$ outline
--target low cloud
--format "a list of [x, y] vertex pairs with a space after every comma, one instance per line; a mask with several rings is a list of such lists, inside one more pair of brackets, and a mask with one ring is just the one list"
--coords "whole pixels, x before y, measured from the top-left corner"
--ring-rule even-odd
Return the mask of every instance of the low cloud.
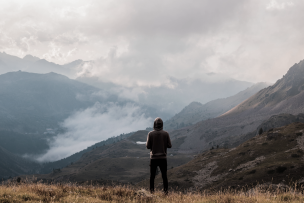
[[119, 135], [123, 133], [127, 133], [143, 129], [152, 125], [153, 120], [151, 118], [147, 118], [141, 111], [139, 107], [132, 104], [127, 104], [123, 106], [119, 106], [115, 103], [101, 104], [97, 102], [94, 106], [77, 112], [65, 120], [61, 125], [66, 129], [66, 133], [57, 135], [54, 139], [50, 140], [50, 149], [44, 154], [36, 158], [39, 162], [54, 161], [67, 157], [96, 143], [111, 137]]

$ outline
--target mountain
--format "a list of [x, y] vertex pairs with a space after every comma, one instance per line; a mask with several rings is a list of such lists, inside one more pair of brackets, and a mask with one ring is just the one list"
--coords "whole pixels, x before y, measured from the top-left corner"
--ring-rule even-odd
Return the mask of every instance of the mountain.
[[164, 121], [170, 118], [180, 111], [191, 102], [196, 101], [201, 103], [205, 103], [219, 98], [231, 96], [253, 85], [252, 83], [248, 82], [235, 80], [224, 76], [219, 76], [215, 75], [207, 75], [203, 78], [194, 80], [188, 79], [183, 79], [169, 78], [167, 83], [172, 85], [148, 86], [143, 86], [125, 87], [100, 81], [95, 77], [78, 77], [77, 80], [102, 89], [105, 88], [118, 95], [123, 98], [127, 98], [140, 103], [157, 109], [163, 112], [167, 117], [163, 118]]
[[[106, 180], [117, 181], [123, 183], [135, 183], [141, 181], [149, 176], [149, 150], [147, 150], [145, 144], [139, 144], [136, 142], [146, 142], [148, 131], [141, 130], [134, 133], [125, 139], [119, 140], [112, 144], [99, 146], [83, 154], [79, 160], [60, 170], [56, 170], [49, 174], [43, 175], [35, 175], [38, 179], [60, 181], [66, 182], [69, 181], [81, 183], [90, 180]], [[181, 154], [177, 152], [179, 144], [183, 141], [177, 137], [171, 137], [173, 148], [168, 149], [168, 155], [170, 158], [168, 162], [168, 168], [176, 167], [189, 161], [194, 157], [187, 155]]]
[[[52, 163], [44, 164], [49, 166], [48, 174], [35, 176], [46, 181], [54, 180], [60, 182], [73, 181], [81, 183], [87, 181], [96, 181], [103, 180], [114, 181], [122, 183], [139, 183], [139, 186], [147, 186], [147, 180], [143, 181], [149, 177], [149, 153], [144, 144], [137, 144], [146, 141], [148, 131], [138, 131], [129, 135], [124, 138], [118, 137], [106, 144], [101, 142], [91, 147], [87, 150], [75, 156], [79, 156], [78, 160], [72, 162], [68, 162], [68, 166], [54, 171], [50, 173], [51, 167], [58, 169], [60, 165], [56, 165]], [[262, 153], [266, 157], [271, 157], [273, 152], [266, 149], [269, 146], [272, 150], [276, 150], [275, 147], [279, 146], [278, 150], [285, 150], [290, 149], [296, 151], [295, 144], [304, 144], [300, 139], [295, 143], [291, 141], [292, 145], [286, 145], [280, 146], [288, 139], [292, 140], [298, 137], [296, 133], [304, 131], [304, 114], [295, 115], [287, 114], [275, 115], [262, 123], [259, 127], [264, 128], [264, 132], [263, 137], [276, 136], [277, 131], [284, 128], [284, 137], [280, 136], [280, 142], [269, 142], [266, 147], [259, 138], [252, 138], [256, 136], [256, 131], [251, 132], [250, 138], [243, 140], [235, 139], [238, 143], [234, 149], [230, 149], [221, 147], [213, 150], [208, 150], [203, 153], [188, 154], [180, 153], [179, 147], [183, 142], [188, 129], [180, 129], [178, 136], [171, 136], [173, 148], [168, 150], [168, 174], [170, 174], [170, 185], [182, 189], [188, 189], [194, 185], [191, 182], [201, 170], [210, 162], [214, 161], [221, 162], [225, 161], [224, 153], [229, 155], [229, 161], [233, 160], [237, 160], [236, 166], [244, 164], [253, 160]], [[225, 168], [228, 164], [225, 162], [220, 164], [223, 169], [227, 171], [231, 168]], [[246, 153], [244, 158], [238, 160], [242, 156], [245, 149]], [[253, 147], [252, 141], [259, 145]], [[297, 164], [301, 164], [301, 161], [297, 160]], [[232, 151], [237, 153], [229, 154]], [[253, 157], [253, 150], [256, 154]], [[277, 165], [279, 163], [272, 163]]]
[[56, 168], [63, 168], [77, 161], [86, 153], [88, 153], [98, 147], [109, 145], [110, 145], [121, 140], [126, 138], [134, 134], [134, 132], [130, 132], [132, 133], [122, 134], [118, 136], [109, 138], [105, 140], [94, 144], [95, 145], [90, 146], [85, 149], [78, 152], [68, 157], [52, 162], [43, 163], [43, 165], [39, 171], [40, 174], [46, 174], [52, 172], [53, 169]]
[[0, 76], [0, 129], [11, 130], [22, 133], [44, 133], [46, 128], [58, 128], [58, 123], [61, 122], [75, 111], [84, 108], [86, 108], [94, 104], [94, 101], [77, 99], [78, 95], [81, 95], [89, 97], [93, 92], [102, 91], [96, 88], [70, 79], [66, 77], [55, 73], [41, 74], [30, 73], [19, 71], [17, 72], [11, 72], [1, 75]]
[[[15, 132], [11, 130], [0, 130], [0, 146], [4, 149], [16, 155], [23, 156], [21, 155], [28, 154], [40, 154], [45, 153], [46, 150], [49, 149], [49, 145], [47, 139], [51, 138], [49, 137], [51, 136], [46, 136], [42, 134], [34, 133], [21, 133]], [[1, 158], [0, 161], [1, 163]]]
[[76, 74], [77, 68], [82, 62], [83, 61], [79, 60], [63, 65], [56, 64], [48, 61], [31, 55], [27, 55], [22, 58], [20, 58], [16, 56], [10, 55], [4, 52], [0, 53], [0, 74], [3, 74], [9, 72], [21, 70], [22, 71], [37, 73], [45, 74], [48, 73], [53, 72], [67, 76], [73, 78]]
[[[194, 191], [208, 189], [208, 190], [239, 189], [247, 189], [261, 183], [266, 188], [273, 187], [277, 188], [277, 183], [286, 189], [289, 184], [293, 184], [297, 181], [303, 183], [303, 174], [304, 166], [303, 162], [304, 148], [304, 123], [297, 122], [282, 127], [271, 129], [247, 141], [236, 147], [231, 149], [223, 149], [223, 148], [208, 150], [203, 153], [199, 154], [191, 161], [181, 166], [168, 170], [168, 174], [169, 186], [175, 189]], [[156, 178], [155, 184], [160, 190], [162, 185], [161, 175]], [[139, 183], [137, 186], [142, 187], [149, 186], [148, 179]]]
[[[199, 122], [194, 125], [187, 127], [188, 131], [185, 135], [184, 143], [180, 145], [180, 150], [186, 153], [191, 153], [209, 149], [213, 146], [220, 145], [220, 146], [227, 145], [231, 145], [232, 138], [236, 138], [241, 139], [245, 137], [248, 132], [257, 131], [258, 126], [273, 115], [277, 115], [283, 113], [296, 114], [304, 112], [304, 87], [303, 89], [304, 81], [304, 61], [301, 62], [291, 67], [285, 76], [273, 85], [261, 90], [257, 93], [246, 100], [229, 111], [218, 117], [211, 119]], [[178, 134], [178, 131], [171, 131], [171, 135]]]
[[31, 174], [39, 172], [34, 169], [41, 167], [38, 164], [13, 154], [0, 146], [0, 179], [5, 179], [11, 177], [18, 176], [16, 175]]
[[162, 116], [163, 120], [167, 120], [177, 113], [181, 111], [185, 106], [194, 101], [205, 103], [212, 100], [233, 95], [251, 86], [252, 83], [244, 81], [235, 80], [224, 75], [218, 74], [207, 74], [199, 79], [186, 79], [168, 78], [165, 84], [158, 86], [139, 86], [127, 87], [109, 82], [100, 81], [95, 77], [87, 77], [86, 67], [90, 65], [93, 61], [82, 61], [81, 59], [62, 65], [56, 64], [43, 59], [30, 55], [21, 58], [2, 52], [0, 55], [0, 74], [19, 70], [29, 72], [45, 74], [52, 72], [66, 76], [70, 78], [76, 78], [80, 81], [96, 87], [100, 89], [106, 90], [122, 99], [131, 100], [144, 106], [157, 109], [160, 114], [156, 116]]
[[[97, 106], [101, 106], [98, 112], [98, 114], [106, 111], [113, 106], [125, 107], [127, 105], [138, 108], [138, 114], [147, 117], [156, 117], [163, 114], [156, 109], [139, 104], [131, 100], [120, 98], [116, 95], [106, 90], [102, 90], [69, 78], [65, 76], [55, 73], [41, 74], [18, 71], [0, 75], [0, 146], [15, 154], [22, 155], [26, 154], [35, 155], [45, 153], [49, 148], [49, 144], [58, 134], [62, 135], [68, 130], [62, 127], [61, 123], [77, 112], [83, 112], [87, 109]], [[105, 134], [100, 140], [108, 138]], [[148, 126], [141, 126], [144, 129]]]
[[23, 57], [23, 59], [28, 61], [35, 62], [41, 59], [39, 58], [31, 55], [27, 55]]
[[204, 104], [197, 102], [193, 102], [186, 106], [182, 111], [171, 118], [164, 123], [165, 129], [168, 130], [176, 129], [187, 126], [192, 125], [200, 121], [213, 118], [221, 115], [236, 106], [256, 93], [266, 87], [270, 85], [266, 83], [258, 83], [230, 97], [213, 100]]
[[8, 72], [22, 70], [28, 68], [28, 67], [32, 62], [27, 60], [23, 60], [23, 59], [16, 56], [10, 55], [4, 52], [0, 53], [0, 61], [2, 61], [3, 68], [1, 65], [0, 68], [0, 74], [2, 74]]

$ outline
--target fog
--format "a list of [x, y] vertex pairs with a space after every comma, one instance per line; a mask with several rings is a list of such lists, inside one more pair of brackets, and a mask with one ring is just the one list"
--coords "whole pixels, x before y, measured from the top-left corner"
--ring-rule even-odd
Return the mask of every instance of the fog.
[[50, 149], [44, 154], [37, 157], [35, 159], [41, 162], [58, 160], [71, 155], [96, 143], [113, 136], [117, 136], [123, 133], [127, 133], [153, 126], [153, 119], [148, 117], [141, 113], [140, 108], [132, 104], [127, 104], [123, 106], [119, 106], [114, 103], [103, 104], [97, 103], [94, 106], [75, 113], [65, 120], [61, 125], [66, 131], [64, 134], [59, 134], [53, 139], [49, 139]]

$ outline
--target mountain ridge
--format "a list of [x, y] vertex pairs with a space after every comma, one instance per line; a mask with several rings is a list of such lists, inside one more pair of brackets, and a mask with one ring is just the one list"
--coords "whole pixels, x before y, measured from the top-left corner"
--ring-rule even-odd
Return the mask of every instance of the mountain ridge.
[[246, 89], [241, 91], [236, 94], [229, 97], [216, 99], [211, 101], [204, 104], [197, 102], [192, 102], [187, 106], [180, 112], [164, 123], [166, 130], [170, 130], [192, 125], [200, 121], [213, 118], [219, 116], [240, 103], [247, 99], [254, 94], [265, 87], [270, 85], [267, 83], [257, 83]]
[[[208, 149], [213, 145], [221, 145], [229, 143], [229, 138], [232, 136], [237, 136], [244, 137], [248, 132], [256, 131], [258, 126], [265, 120], [274, 115], [283, 113], [298, 114], [304, 112], [304, 92], [301, 87], [304, 85], [304, 64], [302, 60], [300, 63], [294, 65], [283, 78], [279, 80], [273, 85], [260, 91], [243, 102], [231, 110], [221, 116], [216, 118], [198, 122], [197, 124], [187, 127], [189, 131], [186, 135], [185, 141], [179, 149], [185, 153], [190, 152], [197, 152]], [[289, 90], [294, 91], [294, 89], [298, 90], [290, 94]], [[172, 131], [171, 133], [176, 134], [177, 132]], [[268, 104], [264, 102], [268, 100]], [[267, 92], [272, 94], [267, 95]]]

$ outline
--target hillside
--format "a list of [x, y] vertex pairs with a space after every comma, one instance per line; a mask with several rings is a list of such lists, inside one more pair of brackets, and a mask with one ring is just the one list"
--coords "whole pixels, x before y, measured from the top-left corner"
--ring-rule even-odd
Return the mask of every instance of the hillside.
[[89, 97], [93, 92], [101, 90], [70, 79], [64, 76], [54, 73], [38, 74], [19, 71], [17, 72], [11, 72], [1, 75], [0, 76], [0, 129], [7, 129], [22, 133], [43, 133], [46, 128], [58, 128], [58, 123], [61, 122], [73, 112], [82, 108], [85, 108], [94, 104], [94, 101], [77, 99], [78, 94]]
[[39, 164], [33, 162], [20, 157], [13, 154], [0, 146], [0, 179], [5, 179], [7, 178], [25, 174], [31, 174], [36, 173], [39, 171], [34, 169], [39, 169]]
[[130, 136], [133, 134], [134, 134], [134, 132], [130, 132], [132, 133], [122, 134], [118, 136], [109, 138], [103, 141], [96, 143], [95, 144], [84, 149], [70, 156], [53, 162], [43, 163], [41, 169], [39, 169], [39, 173], [41, 174], [45, 174], [50, 173], [52, 172], [54, 168], [63, 168], [77, 161], [86, 153], [88, 153], [98, 147], [109, 145], [113, 143], [117, 142]]
[[[127, 138], [108, 145], [100, 146], [82, 155], [82, 157], [77, 161], [59, 171], [44, 175], [35, 175], [39, 178], [37, 179], [60, 181], [64, 182], [69, 181], [84, 182], [88, 180], [106, 180], [117, 181], [123, 183], [135, 183], [141, 181], [149, 176], [149, 152], [144, 144], [136, 144], [137, 141], [145, 142], [147, 137], [148, 131], [138, 131]], [[168, 168], [175, 167], [186, 163], [193, 158], [193, 156], [180, 154], [176, 151], [183, 140], [178, 137], [171, 137], [173, 148], [168, 150], [168, 156], [170, 156], [170, 160], [168, 163]]]
[[[225, 189], [229, 187], [235, 189], [240, 189], [245, 186], [253, 187], [259, 183], [272, 184], [279, 184], [288, 185], [292, 181], [300, 181], [304, 182], [303, 178], [304, 162], [303, 164], [304, 146], [304, 123], [293, 123], [286, 126], [272, 129], [245, 142], [235, 148], [229, 149], [220, 148], [206, 151], [198, 155], [188, 163], [178, 167], [168, 170], [169, 185], [173, 188], [184, 189], [189, 189], [193, 191], [206, 189], [213, 190]], [[138, 184], [139, 187], [148, 187], [148, 179]], [[161, 189], [161, 176], [156, 177], [156, 185]]]
[[303, 189], [299, 188], [295, 190], [291, 186], [284, 191], [271, 188], [256, 188], [249, 191], [249, 194], [242, 191], [233, 191], [235, 190], [222, 191], [186, 192], [170, 191], [168, 195], [164, 195], [162, 191], [157, 191], [152, 195], [147, 190], [134, 188], [127, 186], [103, 186], [101, 181], [97, 187], [96, 184], [97, 183], [82, 185], [68, 183], [64, 184], [59, 184], [26, 183], [19, 184], [14, 181], [0, 185], [1, 202], [50, 202], [55, 203], [70, 202], [93, 203], [119, 202], [130, 203], [177, 203], [184, 202], [191, 203], [206, 202], [227, 203], [234, 202], [247, 203], [251, 202], [260, 203], [297, 202], [304, 202]]
[[[304, 93], [303, 89], [304, 81], [304, 61], [301, 62], [292, 66], [285, 76], [273, 85], [261, 90], [257, 93], [231, 110], [219, 117], [199, 122], [194, 125], [187, 127], [188, 131], [185, 137], [184, 143], [180, 146], [179, 153], [191, 153], [209, 149], [212, 146], [221, 145], [219, 146], [227, 145], [231, 145], [232, 139], [230, 138], [237, 137], [240, 139], [244, 138], [246, 134], [257, 130], [257, 129], [262, 122], [268, 119], [273, 115], [277, 115], [282, 113], [295, 114], [304, 113]], [[178, 131], [170, 131], [173, 136], [178, 133]]]
[[166, 130], [172, 130], [191, 125], [203, 120], [214, 118], [221, 115], [244, 101], [262, 89], [270, 85], [267, 83], [258, 83], [230, 97], [213, 100], [204, 104], [197, 102], [192, 102], [181, 111], [170, 119], [164, 122], [165, 127], [166, 125]]

